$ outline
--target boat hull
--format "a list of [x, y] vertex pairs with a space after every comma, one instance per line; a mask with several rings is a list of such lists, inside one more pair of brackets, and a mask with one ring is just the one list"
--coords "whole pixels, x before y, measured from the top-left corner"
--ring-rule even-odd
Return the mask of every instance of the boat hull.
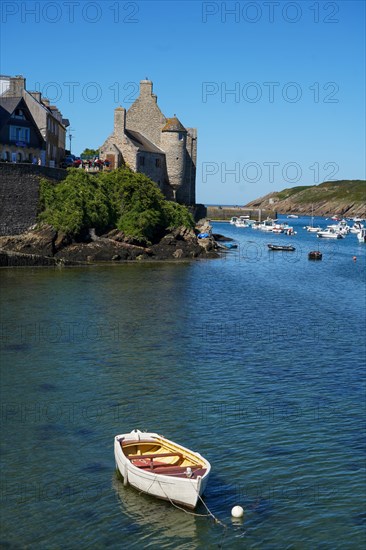
[[125, 485], [130, 485], [140, 491], [158, 498], [193, 509], [195, 508], [199, 499], [206, 488], [211, 468], [209, 462], [200, 455], [185, 448], [154, 433], [139, 433], [143, 436], [144, 440], [148, 439], [154, 441], [155, 438], [173, 445], [181, 450], [197, 457], [199, 460], [204, 462], [205, 468], [205, 473], [201, 476], [193, 478], [155, 473], [153, 469], [141, 469], [133, 464], [122, 451], [121, 440], [126, 441], [130, 435], [136, 435], [132, 431], [131, 434], [123, 434], [115, 437], [114, 446], [114, 450], [116, 465], [118, 471], [122, 477]]
[[311, 260], [315, 260], [317, 261], [322, 260], [322, 253], [319, 252], [321, 251], [312, 251], [308, 253], [308, 259]]
[[362, 242], [362, 243], [366, 242], [366, 229], [363, 229], [357, 233], [357, 238], [360, 243]]
[[318, 238], [323, 238], [340, 239], [344, 237], [339, 233], [323, 232], [322, 232], [318, 232], [317, 235]]
[[267, 244], [269, 245], [267, 245], [270, 251], [289, 251], [291, 252], [296, 250], [296, 248], [292, 246]]

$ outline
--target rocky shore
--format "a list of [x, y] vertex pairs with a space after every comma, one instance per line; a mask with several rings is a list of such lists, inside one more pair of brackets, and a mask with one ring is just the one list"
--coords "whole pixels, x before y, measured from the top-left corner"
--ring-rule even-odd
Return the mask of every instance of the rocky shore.
[[80, 240], [72, 240], [66, 235], [56, 231], [50, 226], [44, 226], [19, 235], [0, 237], [0, 267], [82, 265], [105, 262], [111, 262], [116, 263], [128, 261], [155, 261], [168, 260], [173, 261], [219, 257], [219, 248], [214, 237], [198, 238], [199, 232], [208, 232], [207, 222], [202, 224], [195, 230], [182, 227], [173, 230], [162, 237], [160, 241], [149, 246], [145, 246], [137, 241], [126, 236], [121, 232], [115, 229], [103, 235], [99, 236], [92, 230]]

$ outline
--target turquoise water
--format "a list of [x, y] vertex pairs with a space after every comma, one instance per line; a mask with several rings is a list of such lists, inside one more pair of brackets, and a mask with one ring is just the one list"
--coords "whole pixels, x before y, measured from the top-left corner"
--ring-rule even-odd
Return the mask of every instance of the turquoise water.
[[[12, 549], [161, 548], [330, 549], [363, 548], [365, 541], [365, 340], [365, 245], [359, 244], [354, 234], [341, 241], [323, 242], [301, 229], [309, 219], [290, 220], [299, 231], [295, 237], [276, 236], [216, 223], [214, 230], [236, 238], [240, 248], [225, 255], [222, 259], [178, 264], [171, 263], [63, 269], [32, 269], [2, 270], [1, 378], [2, 396], [1, 475], [2, 494], [1, 545]], [[212, 463], [212, 474], [204, 501], [226, 528], [205, 518], [191, 516], [167, 504], [123, 487], [114, 472], [113, 436], [135, 428], [158, 432], [204, 455]], [[268, 252], [268, 242], [294, 244], [295, 253]], [[245, 508], [244, 520], [233, 522], [229, 511], [235, 503]], [[318, 247], [324, 253], [322, 262], [309, 262], [306, 253]], [[202, 505], [195, 512], [206, 513]]]

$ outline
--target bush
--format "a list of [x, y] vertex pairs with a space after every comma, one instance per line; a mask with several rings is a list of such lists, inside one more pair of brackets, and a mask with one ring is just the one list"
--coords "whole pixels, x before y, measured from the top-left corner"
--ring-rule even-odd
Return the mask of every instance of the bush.
[[92, 227], [99, 232], [116, 227], [127, 235], [147, 242], [151, 242], [161, 237], [167, 229], [183, 226], [188, 227], [194, 227], [194, 222], [192, 217], [185, 206], [167, 201], [157, 185], [143, 174], [135, 173], [127, 168], [121, 168], [112, 172], [93, 175], [78, 169], [70, 169], [66, 179], [60, 183], [55, 185], [47, 180], [41, 180], [40, 197], [41, 212], [38, 218], [69, 235], [75, 237]]
[[102, 230], [108, 225], [110, 215], [108, 205], [109, 199], [104, 190], [98, 183], [94, 177], [83, 171], [75, 169], [70, 170], [65, 180], [56, 185], [52, 185], [46, 180], [41, 180], [40, 195], [40, 200], [43, 210], [38, 218], [52, 225], [55, 229], [60, 230], [72, 236], [76, 236], [91, 227]]

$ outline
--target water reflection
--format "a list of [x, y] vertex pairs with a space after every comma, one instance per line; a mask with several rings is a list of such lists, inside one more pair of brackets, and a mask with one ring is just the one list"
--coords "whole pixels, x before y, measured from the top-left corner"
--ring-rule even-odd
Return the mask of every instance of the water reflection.
[[[123, 483], [119, 478], [117, 473], [115, 473], [112, 480], [112, 485], [118, 499], [121, 511], [127, 524], [126, 517], [130, 520], [130, 527], [138, 525], [139, 529], [139, 535], [136, 545], [141, 546], [142, 541], [146, 545], [150, 543], [158, 544], [160, 548], [171, 547], [174, 542], [174, 548], [191, 550], [192, 548], [197, 547], [198, 542], [197, 527], [198, 518], [189, 511], [186, 512], [176, 508], [171, 504], [140, 492], [130, 486], [124, 487]], [[203, 517], [200, 521], [207, 521]]]

